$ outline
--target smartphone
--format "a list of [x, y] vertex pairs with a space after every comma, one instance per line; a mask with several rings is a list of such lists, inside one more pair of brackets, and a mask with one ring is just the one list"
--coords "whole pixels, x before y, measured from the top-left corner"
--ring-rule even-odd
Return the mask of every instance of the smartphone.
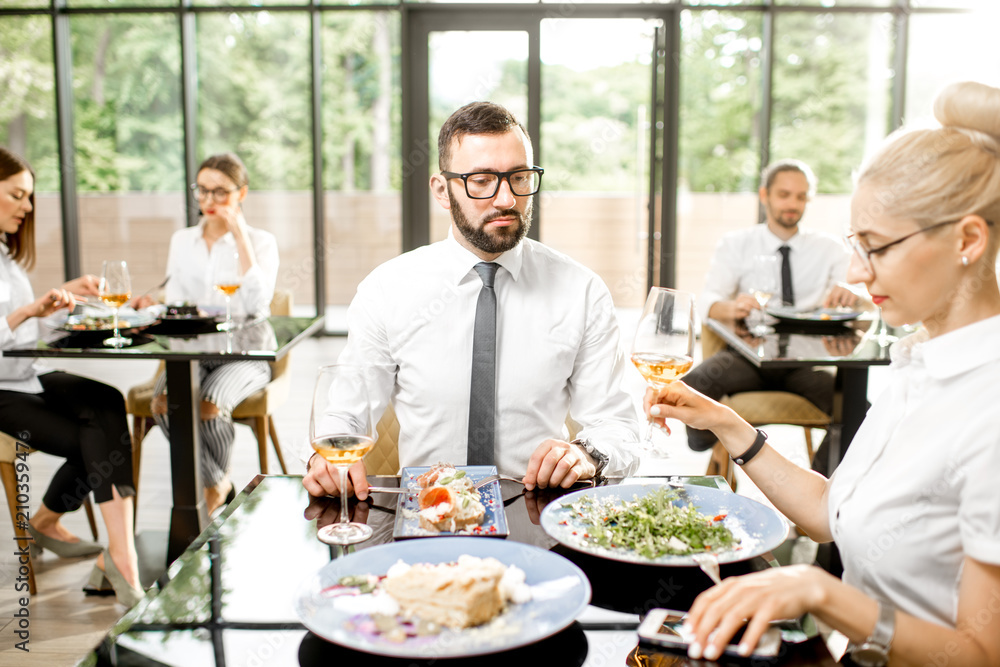
[[[686, 612], [664, 609], [653, 609], [645, 616], [638, 629], [638, 634], [641, 641], [657, 646], [685, 651], [693, 638], [683, 628]], [[772, 625], [761, 637], [757, 645], [749, 657], [757, 657], [772, 658], [778, 656], [781, 645], [781, 631]], [[737, 649], [745, 629], [741, 627], [724, 651], [727, 656], [742, 657]]]

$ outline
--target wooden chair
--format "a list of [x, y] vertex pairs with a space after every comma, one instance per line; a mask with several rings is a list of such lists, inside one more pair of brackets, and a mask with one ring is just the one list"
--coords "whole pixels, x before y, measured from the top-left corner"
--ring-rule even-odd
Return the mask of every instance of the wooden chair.
[[[290, 390], [289, 353], [277, 361], [271, 363], [272, 377], [268, 385], [243, 401], [233, 411], [233, 420], [249, 426], [254, 430], [257, 441], [261, 473], [268, 474], [268, 461], [267, 442], [269, 435], [283, 474], [287, 471], [276, 430], [271, 416], [287, 398]], [[130, 388], [126, 401], [127, 414], [132, 415], [132, 442], [134, 473], [134, 486], [138, 497], [141, 451], [142, 443], [150, 428], [155, 425], [151, 405], [156, 379], [166, 366], [162, 361], [156, 373], [148, 382]], [[272, 315], [286, 316], [291, 314], [292, 296], [290, 292], [276, 289], [270, 307]]]
[[[17, 476], [15, 468], [18, 453], [31, 452], [35, 450], [28, 449], [22, 444], [19, 450], [17, 439], [0, 431], [0, 475], [4, 488], [14, 533], [18, 546], [25, 544], [32, 539], [26, 528], [19, 527], [17, 506], [24, 503], [18, 503]], [[84, 499], [84, 506], [94, 539], [98, 540], [98, 531], [91, 499], [89, 495]], [[29, 593], [33, 595], [37, 592], [33, 566], [29, 557], [27, 566]]]
[[[755, 391], [738, 393], [724, 397], [720, 402], [732, 409], [749, 423], [757, 427], [769, 424], [785, 424], [803, 426], [808, 458], [811, 463], [814, 453], [811, 428], [826, 428], [831, 422], [831, 416], [825, 413], [808, 400], [797, 394], [781, 391]], [[724, 476], [735, 490], [734, 470], [735, 466], [724, 447], [717, 441], [712, 450], [712, 454], [706, 474]], [[725, 342], [706, 325], [702, 330], [702, 344], [703, 358], [707, 359], [725, 347]]]

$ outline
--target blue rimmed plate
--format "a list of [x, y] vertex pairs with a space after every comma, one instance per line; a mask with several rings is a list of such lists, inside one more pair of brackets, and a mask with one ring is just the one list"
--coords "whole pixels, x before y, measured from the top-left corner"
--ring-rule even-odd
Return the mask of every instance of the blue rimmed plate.
[[[431, 531], [421, 528], [418, 516], [419, 506], [417, 498], [420, 488], [415, 478], [430, 470], [429, 466], [403, 468], [401, 472], [400, 487], [411, 489], [412, 492], [399, 495], [393, 534], [394, 539], [401, 539], [419, 537], [464, 535], [506, 537], [509, 533], [499, 481], [494, 481], [479, 489], [481, 500], [485, 510], [484, 518], [479, 530], [467, 529], [458, 532], [440, 531]], [[498, 473], [496, 466], [455, 466], [456, 470], [465, 471], [466, 475], [474, 482]]]
[[[788, 525], [776, 511], [756, 501], [732, 492], [700, 486], [686, 485], [679, 488], [680, 495], [674, 504], [691, 503], [700, 513], [713, 517], [725, 513], [724, 523], [740, 541], [738, 548], [715, 552], [721, 564], [746, 560], [769, 551], [783, 542], [788, 535]], [[657, 486], [646, 484], [624, 484], [586, 489], [559, 497], [546, 506], [541, 515], [541, 524], [546, 533], [567, 547], [592, 555], [623, 562], [651, 565], [680, 566], [699, 566], [691, 555], [666, 555], [655, 558], [647, 558], [626, 547], [607, 548], [596, 545], [586, 537], [587, 526], [571, 506], [588, 496], [598, 500], [632, 501], [656, 490]]]
[[784, 321], [805, 324], [819, 324], [848, 322], [857, 319], [864, 312], [846, 308], [816, 308], [805, 310], [797, 310], [793, 307], [783, 306], [766, 307], [767, 314]]
[[[440, 539], [411, 541], [381, 545], [350, 554], [332, 561], [303, 583], [296, 596], [296, 613], [304, 625], [315, 634], [331, 642], [357, 650], [380, 655], [410, 658], [441, 658], [474, 656], [504, 651], [537, 642], [568, 627], [586, 607], [591, 598], [591, 586], [584, 573], [575, 565], [560, 555], [529, 545], [509, 541], [482, 540], [466, 537], [451, 537]], [[509, 605], [505, 612], [485, 626], [460, 630], [446, 629], [438, 635], [409, 638], [402, 642], [392, 642], [376, 634], [357, 630], [369, 618], [335, 607], [333, 599], [324, 596], [322, 592], [337, 583], [345, 576], [367, 574], [382, 575], [399, 560], [408, 563], [446, 563], [455, 561], [461, 555], [495, 558], [505, 565], [515, 565], [525, 572], [527, 584], [532, 588], [533, 598], [526, 603]]]

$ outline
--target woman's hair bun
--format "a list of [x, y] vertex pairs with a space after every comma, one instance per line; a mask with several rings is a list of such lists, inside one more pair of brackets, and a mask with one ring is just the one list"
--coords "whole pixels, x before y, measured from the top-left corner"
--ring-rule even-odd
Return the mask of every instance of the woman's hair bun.
[[934, 115], [944, 127], [960, 128], [982, 132], [1000, 142], [1000, 89], [977, 82], [966, 81], [951, 83], [939, 92], [934, 103]]

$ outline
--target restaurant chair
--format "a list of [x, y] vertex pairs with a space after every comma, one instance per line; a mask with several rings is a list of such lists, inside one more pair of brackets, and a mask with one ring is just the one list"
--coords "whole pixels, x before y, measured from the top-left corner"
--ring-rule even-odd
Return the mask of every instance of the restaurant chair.
[[[271, 363], [272, 377], [268, 385], [243, 401], [232, 411], [234, 421], [250, 426], [254, 431], [257, 442], [261, 473], [268, 474], [267, 442], [269, 435], [282, 472], [288, 474], [272, 416], [279, 406], [286, 401], [290, 390], [290, 376], [288, 372], [290, 353], [286, 353], [281, 359]], [[134, 470], [134, 485], [138, 499], [140, 463], [142, 443], [150, 428], [155, 425], [151, 405], [156, 378], [166, 367], [162, 361], [157, 371], [149, 381], [130, 388], [126, 401], [127, 414], [132, 415], [132, 443]], [[271, 315], [286, 316], [291, 314], [292, 294], [284, 290], [275, 290], [270, 307]]]
[[[15, 538], [25, 538], [30, 542], [31, 538], [26, 529], [19, 528], [17, 517], [17, 475], [15, 469], [18, 451], [17, 439], [0, 431], [0, 472], [14, 532]], [[94, 540], [98, 540], [98, 531], [91, 499], [89, 494], [84, 500], [84, 506]], [[27, 565], [29, 593], [33, 595], [37, 593], [33, 566], [29, 557]], [[27, 449], [22, 444], [20, 451], [30, 453], [35, 450]], [[20, 539], [17, 545], [22, 545]]]
[[[772, 424], [785, 424], [803, 427], [808, 459], [811, 464], [814, 453], [811, 428], [826, 428], [831, 422], [831, 416], [825, 413], [804, 397], [788, 391], [761, 391], [741, 392], [723, 397], [720, 402], [732, 409], [745, 420], [756, 427]], [[722, 475], [734, 490], [736, 485], [734, 476], [735, 466], [724, 447], [717, 441], [713, 448], [706, 475]], [[707, 326], [702, 327], [702, 342], [703, 360], [708, 358], [726, 347], [726, 342]]]

